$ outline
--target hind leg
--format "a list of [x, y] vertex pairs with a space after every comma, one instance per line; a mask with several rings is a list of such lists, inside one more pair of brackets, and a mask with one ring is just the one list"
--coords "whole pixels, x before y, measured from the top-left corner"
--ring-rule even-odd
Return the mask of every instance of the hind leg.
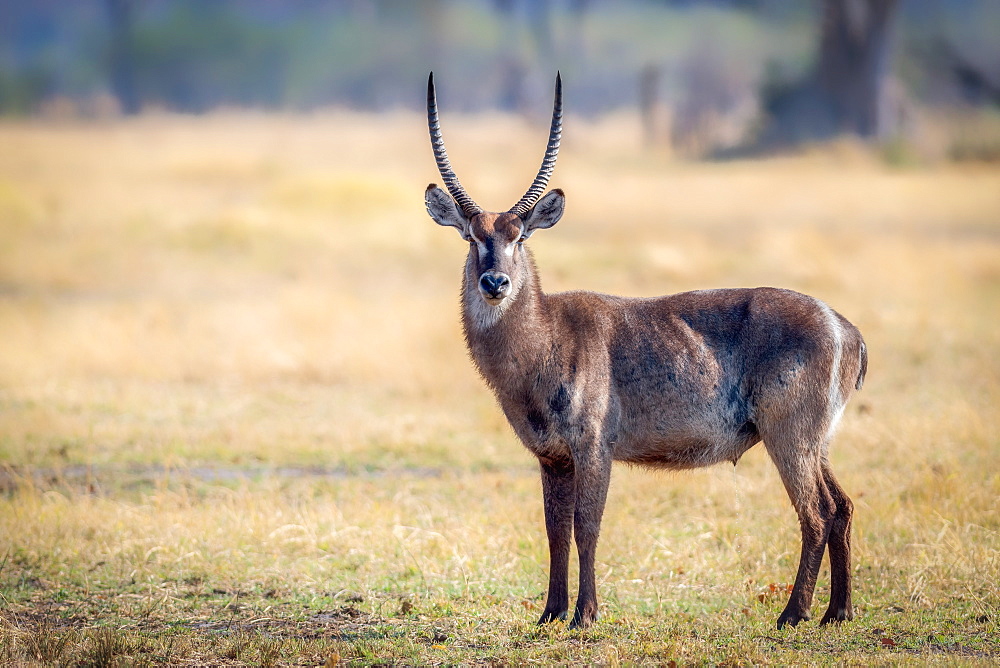
[[833, 525], [837, 506], [823, 478], [820, 459], [820, 443], [811, 443], [788, 437], [780, 431], [769, 438], [765, 435], [765, 445], [778, 470], [786, 490], [799, 518], [802, 540], [800, 559], [796, 578], [788, 604], [777, 620], [778, 629], [787, 624], [793, 626], [810, 619], [810, 609], [816, 582], [822, 559]]
[[821, 620], [821, 624], [844, 621], [853, 619], [853, 610], [851, 598], [851, 540], [850, 536], [853, 511], [853, 504], [834, 476], [828, 461], [824, 458], [821, 463], [822, 476], [836, 506], [828, 543], [831, 572], [831, 595], [829, 607]]

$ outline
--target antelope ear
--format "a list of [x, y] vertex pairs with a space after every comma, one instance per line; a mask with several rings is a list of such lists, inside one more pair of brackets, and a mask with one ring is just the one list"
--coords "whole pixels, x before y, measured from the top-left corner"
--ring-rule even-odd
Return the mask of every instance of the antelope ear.
[[555, 225], [561, 218], [565, 209], [565, 195], [561, 189], [554, 189], [541, 198], [537, 204], [523, 218], [526, 237], [538, 229], [546, 229]]
[[435, 184], [430, 184], [425, 191], [425, 201], [427, 212], [438, 225], [456, 227], [464, 240], [469, 240], [468, 227], [468, 221], [453, 198], [446, 192]]

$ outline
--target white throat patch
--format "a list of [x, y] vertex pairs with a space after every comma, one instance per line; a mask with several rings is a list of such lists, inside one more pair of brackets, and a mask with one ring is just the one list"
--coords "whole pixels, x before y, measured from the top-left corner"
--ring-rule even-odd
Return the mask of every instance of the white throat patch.
[[475, 328], [482, 330], [495, 326], [514, 302], [520, 292], [520, 281], [514, 285], [510, 294], [499, 304], [495, 306], [488, 304], [477, 289], [466, 290], [464, 308]]

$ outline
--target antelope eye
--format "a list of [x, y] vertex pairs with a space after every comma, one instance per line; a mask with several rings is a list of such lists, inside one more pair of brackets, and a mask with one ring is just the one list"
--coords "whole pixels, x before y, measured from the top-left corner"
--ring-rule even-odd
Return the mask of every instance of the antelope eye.
[[518, 244], [522, 244], [528, 238], [526, 235], [522, 235], [524, 236], [519, 237], [517, 241]]

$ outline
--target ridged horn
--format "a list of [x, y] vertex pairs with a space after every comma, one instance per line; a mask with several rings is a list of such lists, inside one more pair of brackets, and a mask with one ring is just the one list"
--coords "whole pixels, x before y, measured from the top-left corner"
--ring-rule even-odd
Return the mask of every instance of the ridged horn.
[[466, 192], [452, 168], [447, 154], [441, 132], [437, 109], [436, 94], [434, 85], [433, 72], [429, 74], [427, 93], [427, 108], [430, 137], [435, 159], [444, 184], [467, 218], [471, 217], [482, 212], [482, 208], [477, 205]]
[[555, 84], [554, 106], [548, 143], [544, 157], [537, 175], [528, 190], [518, 203], [508, 211], [521, 217], [536, 204], [543, 193], [553, 172], [560, 144], [562, 124], [562, 90], [561, 75], [558, 71]]

